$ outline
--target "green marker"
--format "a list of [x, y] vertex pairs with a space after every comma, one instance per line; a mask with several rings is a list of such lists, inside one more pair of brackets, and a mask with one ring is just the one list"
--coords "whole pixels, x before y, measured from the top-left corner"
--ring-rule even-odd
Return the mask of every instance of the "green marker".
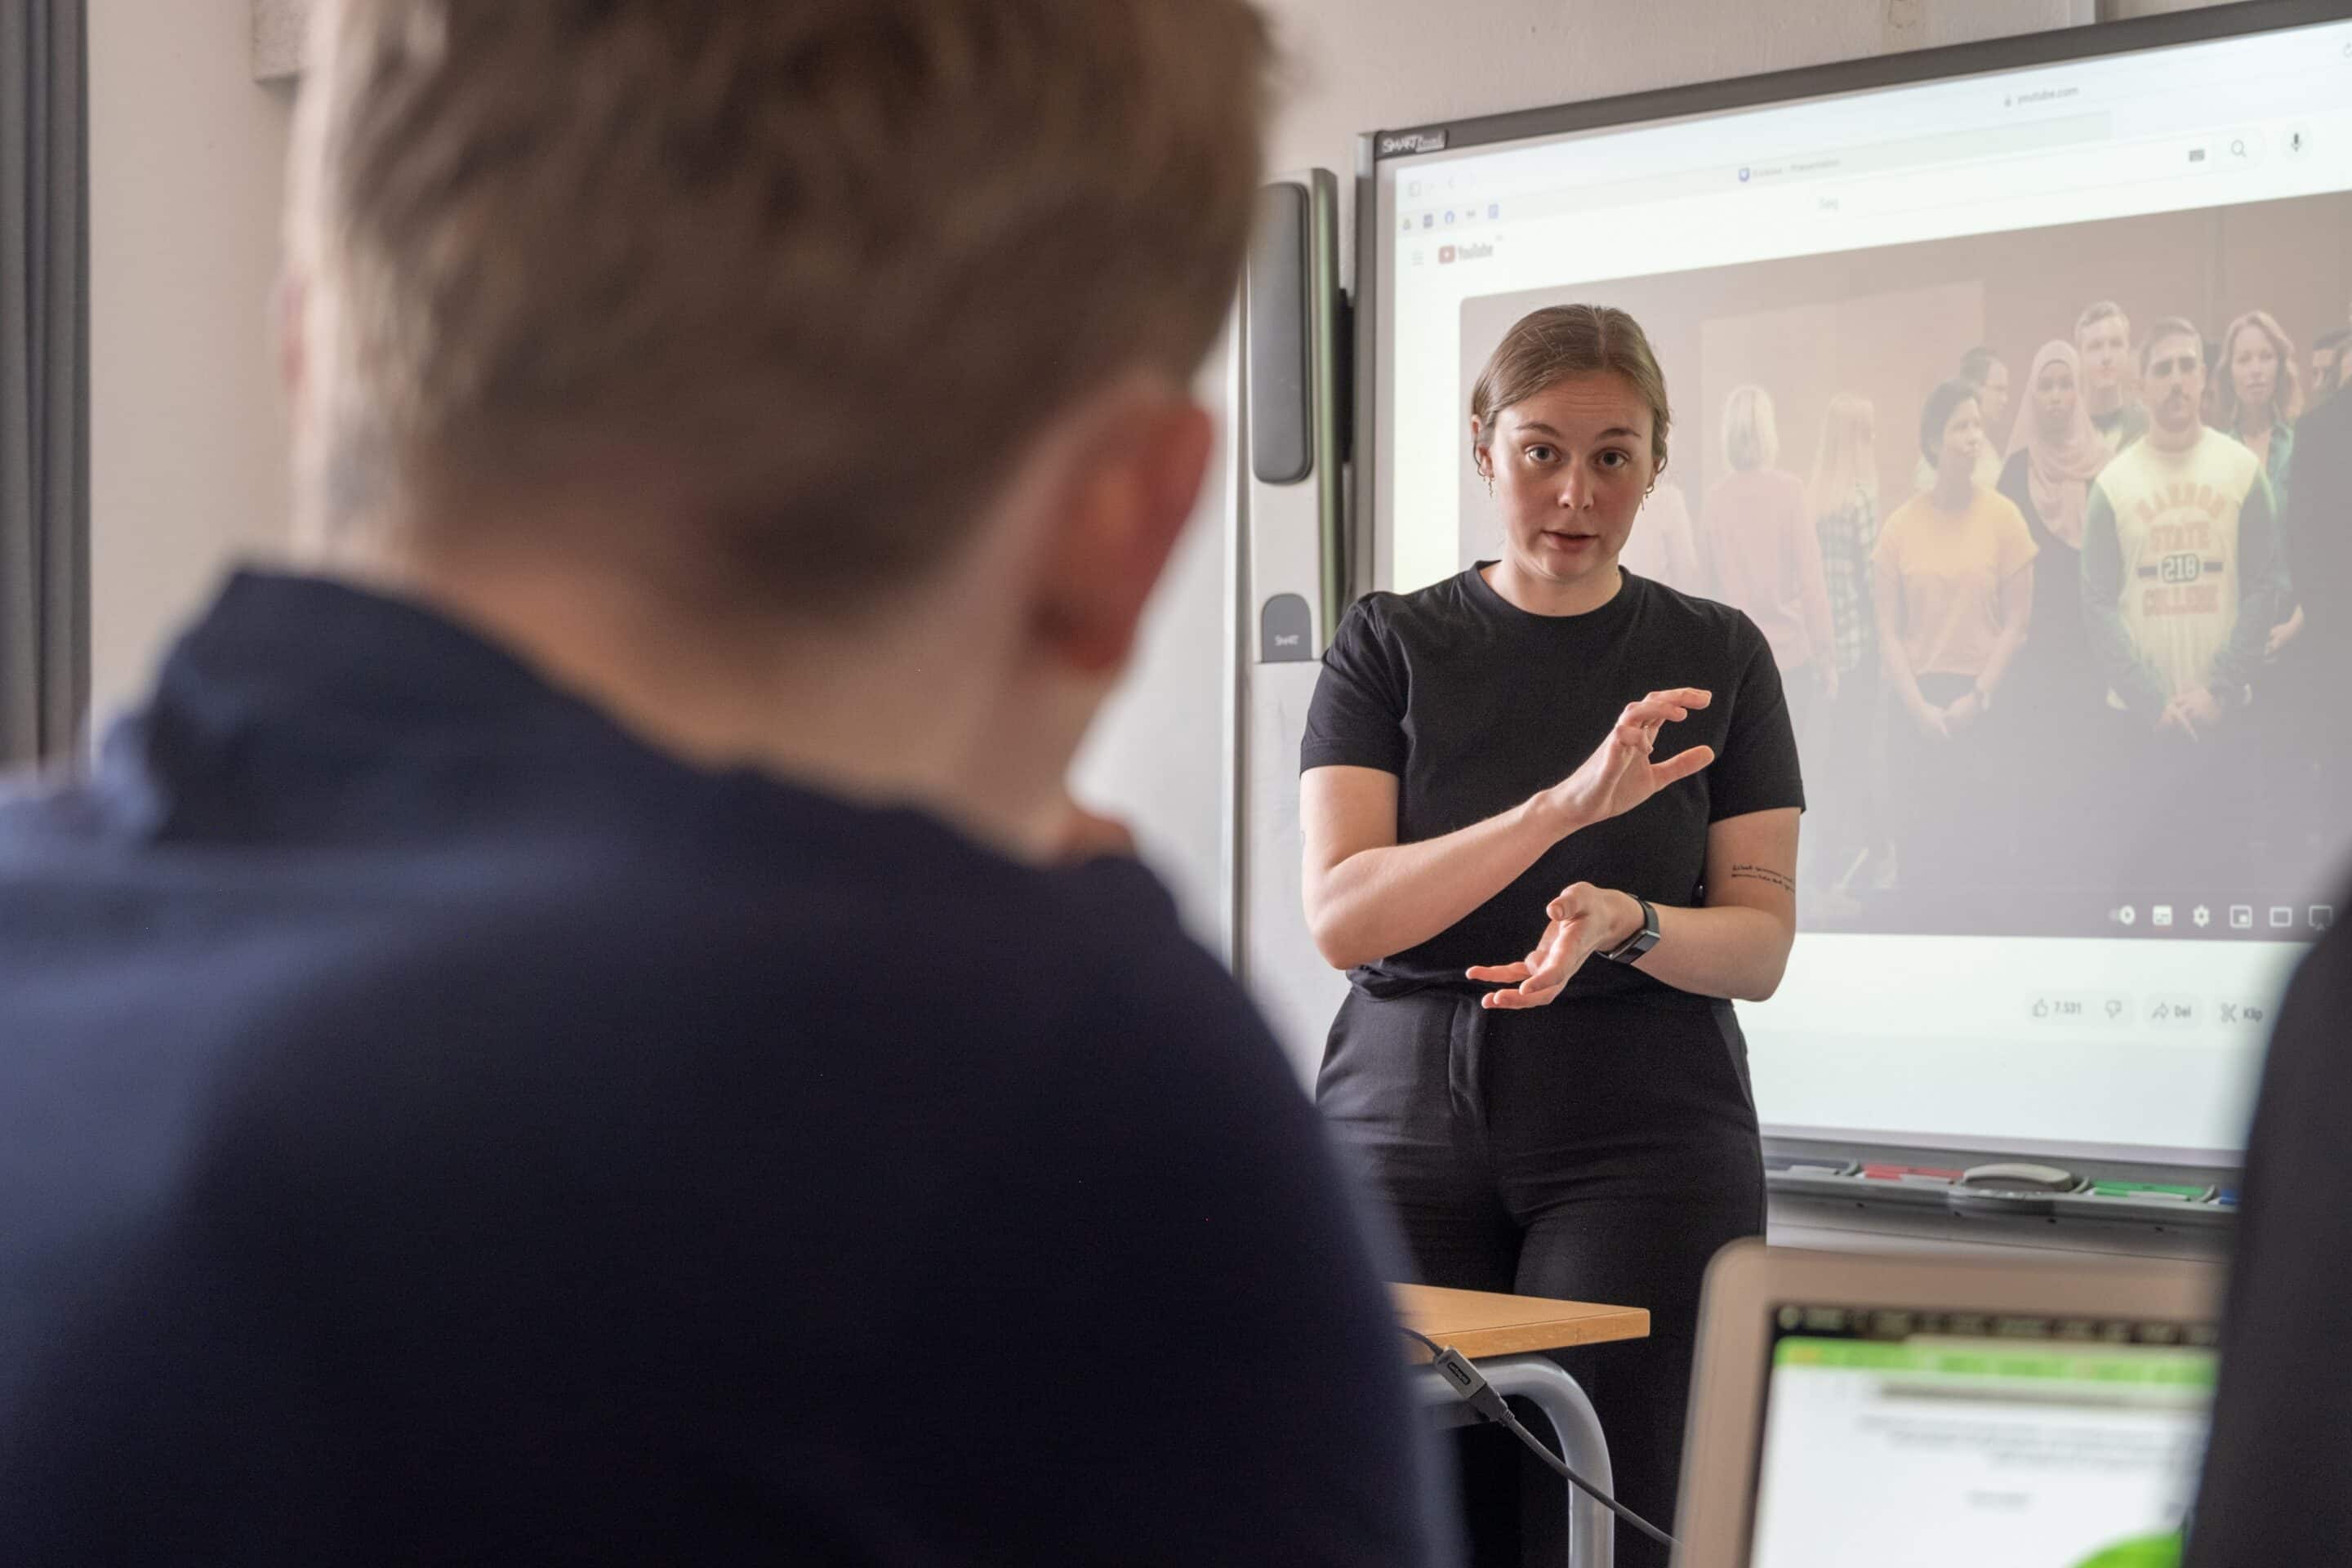
[[2154, 1199], [2189, 1203], [2202, 1202], [2212, 1195], [2213, 1188], [2207, 1186], [2101, 1180], [2094, 1183], [2090, 1190], [2091, 1195], [2114, 1198]]

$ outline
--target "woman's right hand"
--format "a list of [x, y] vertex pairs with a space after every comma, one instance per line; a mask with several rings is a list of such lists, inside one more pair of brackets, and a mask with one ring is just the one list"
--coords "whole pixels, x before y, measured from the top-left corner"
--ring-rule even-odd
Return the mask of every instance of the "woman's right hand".
[[1712, 747], [1691, 747], [1661, 763], [1649, 761], [1662, 725], [1686, 719], [1691, 711], [1711, 705], [1711, 693], [1699, 689], [1675, 689], [1654, 693], [1626, 707], [1603, 743], [1568, 778], [1544, 794], [1545, 802], [1570, 831], [1614, 817], [1644, 803], [1662, 789], [1698, 773], [1715, 759]]

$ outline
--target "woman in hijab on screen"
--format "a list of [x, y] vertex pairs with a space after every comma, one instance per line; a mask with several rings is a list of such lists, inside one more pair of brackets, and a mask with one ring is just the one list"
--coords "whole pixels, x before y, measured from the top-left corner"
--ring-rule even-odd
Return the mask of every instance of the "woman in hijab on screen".
[[2032, 632], [2018, 653], [2013, 679], [2017, 694], [2002, 737], [2021, 778], [2020, 829], [2021, 861], [2026, 876], [2062, 884], [2075, 879], [2068, 847], [2079, 838], [2078, 779], [2048, 775], [2053, 758], [2066, 756], [2094, 723], [2105, 698], [2081, 608], [2081, 545], [2089, 485], [2112, 456], [2081, 397], [2081, 359], [2071, 342], [2053, 339], [2032, 360], [2015, 443], [1996, 488], [2022, 513], [2037, 549]]

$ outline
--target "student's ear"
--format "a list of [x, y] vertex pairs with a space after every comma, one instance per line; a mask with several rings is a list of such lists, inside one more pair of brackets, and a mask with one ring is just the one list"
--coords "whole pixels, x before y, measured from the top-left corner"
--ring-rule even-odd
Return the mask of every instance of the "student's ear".
[[299, 408], [306, 375], [307, 336], [304, 324], [307, 291], [301, 279], [290, 272], [280, 273], [275, 293], [278, 360], [282, 387], [289, 406]]
[[1072, 468], [1061, 523], [1045, 565], [1037, 624], [1040, 636], [1059, 660], [1089, 676], [1109, 676], [1127, 662], [1145, 609], [1198, 500], [1214, 441], [1213, 421], [1208, 413], [1177, 393], [1158, 393], [1125, 398], [1097, 424]]

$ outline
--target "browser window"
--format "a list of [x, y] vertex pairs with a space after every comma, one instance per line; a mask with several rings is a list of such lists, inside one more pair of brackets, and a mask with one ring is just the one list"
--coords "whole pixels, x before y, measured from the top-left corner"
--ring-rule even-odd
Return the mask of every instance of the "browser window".
[[[1630, 310], [1656, 346], [1675, 406], [1671, 460], [1623, 554], [1628, 571], [1745, 611], [1772, 642], [1808, 781], [1797, 951], [1775, 1000], [1744, 1010], [1762, 1121], [1787, 1135], [2226, 1163], [2242, 1145], [2255, 1068], [2292, 964], [2335, 918], [2333, 886], [2352, 856], [2352, 700], [2312, 662], [2352, 613], [2352, 588], [2325, 546], [2352, 521], [2352, 494], [2292, 493], [2298, 426], [2338, 394], [2352, 289], [2352, 24], [2329, 24], [2054, 65], [1383, 161], [1375, 165], [1373, 552], [1378, 586], [1409, 593], [1500, 552], [1499, 524], [1472, 463], [1466, 399], [1478, 371], [1510, 324], [1544, 305], [1594, 301]], [[1933, 497], [1945, 432], [1920, 429], [1941, 384], [1979, 377], [1962, 431], [1973, 470], [1967, 506]]]
[[1894, 1560], [1929, 1568], [2151, 1568], [2177, 1563], [2201, 1453], [2215, 1372], [2211, 1325], [2118, 1321], [2042, 1320], [1786, 1305], [1778, 1309], [1764, 1412], [1751, 1554], [1756, 1568], [1878, 1568]]

